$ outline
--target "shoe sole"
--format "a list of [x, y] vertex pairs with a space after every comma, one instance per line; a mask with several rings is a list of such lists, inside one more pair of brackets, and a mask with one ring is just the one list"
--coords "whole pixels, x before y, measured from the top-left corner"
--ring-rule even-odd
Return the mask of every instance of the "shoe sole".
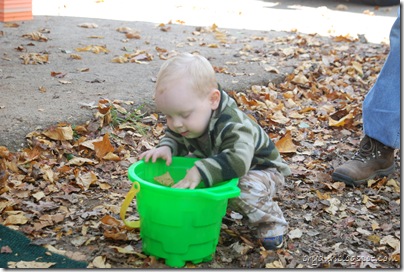
[[344, 174], [334, 173], [332, 175], [332, 179], [335, 181], [342, 181], [347, 185], [351, 186], [352, 187], [358, 187], [366, 183], [367, 180], [372, 179], [376, 177], [388, 176], [393, 173], [395, 169], [395, 165], [394, 164], [388, 168], [379, 170], [375, 172], [373, 174], [366, 178], [361, 180], [354, 180], [348, 176], [342, 175]]
[[263, 247], [267, 250], [276, 250], [282, 248], [284, 243], [283, 238], [280, 244], [273, 247], [265, 248], [265, 246]]

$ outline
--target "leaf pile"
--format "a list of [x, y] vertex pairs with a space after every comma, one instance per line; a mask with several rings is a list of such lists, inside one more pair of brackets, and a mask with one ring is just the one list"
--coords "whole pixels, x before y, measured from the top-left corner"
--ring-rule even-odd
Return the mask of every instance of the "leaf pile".
[[[282, 56], [283, 60], [296, 59], [298, 64], [294, 68], [294, 72], [286, 76], [283, 81], [265, 86], [256, 85], [242, 92], [228, 91], [246, 113], [266, 130], [292, 169], [287, 185], [277, 198], [289, 224], [289, 232], [286, 236], [285, 247], [275, 252], [265, 251], [260, 245], [246, 219], [230, 210], [223, 220], [222, 230], [214, 261], [207, 263], [186, 265], [190, 268], [302, 268], [325, 267], [358, 268], [395, 268], [400, 266], [400, 175], [398, 171], [392, 177], [370, 180], [367, 185], [360, 188], [347, 188], [343, 183], [331, 181], [330, 175], [334, 168], [353, 155], [362, 136], [361, 105], [364, 97], [379, 73], [388, 51], [388, 46], [364, 44], [348, 37], [337, 37], [329, 42], [317, 36], [290, 33], [290, 35], [269, 40], [257, 36], [251, 39], [271, 43], [271, 47], [256, 48], [246, 44], [239, 54], [250, 59], [261, 60], [267, 73], [276, 73], [277, 69], [269, 64], [270, 56]], [[157, 113], [144, 111], [135, 102], [101, 99], [96, 107], [94, 118], [83, 124], [60, 123], [48, 128], [31, 132], [26, 136], [29, 147], [17, 152], [11, 152], [4, 146], [0, 147], [0, 223], [23, 232], [37, 244], [46, 246], [50, 251], [88, 262], [90, 268], [164, 268], [164, 261], [142, 254], [139, 230], [128, 230], [119, 218], [120, 206], [131, 185], [127, 178], [127, 170], [140, 153], [155, 146], [164, 133], [164, 121]], [[142, 63], [154, 60], [145, 50], [114, 58], [117, 63], [135, 62]], [[213, 27], [218, 44], [198, 44], [212, 48], [219, 47], [231, 38]], [[75, 49], [80, 52], [108, 53], [107, 47], [92, 45]], [[118, 29], [129, 38], [141, 38], [133, 29]], [[34, 55], [23, 59], [27, 63], [44, 63], [41, 56]], [[163, 60], [171, 53], [161, 48], [156, 48]], [[136, 202], [127, 213], [136, 219]], [[215, 67], [216, 73], [229, 73], [225, 67]], [[45, 42], [43, 35], [27, 35]], [[170, 31], [166, 26], [161, 26], [161, 31]], [[96, 27], [91, 24], [81, 27]]]

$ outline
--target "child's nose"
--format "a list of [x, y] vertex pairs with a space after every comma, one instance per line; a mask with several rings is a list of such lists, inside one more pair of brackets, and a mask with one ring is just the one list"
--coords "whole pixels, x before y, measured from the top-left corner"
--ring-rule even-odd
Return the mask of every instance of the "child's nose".
[[177, 118], [176, 117], [173, 121], [173, 126], [176, 128], [181, 128], [183, 126], [182, 121]]

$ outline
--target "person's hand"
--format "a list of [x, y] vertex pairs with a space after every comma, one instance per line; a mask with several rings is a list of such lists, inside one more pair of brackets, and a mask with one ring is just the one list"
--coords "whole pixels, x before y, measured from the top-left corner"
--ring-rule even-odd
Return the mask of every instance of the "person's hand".
[[171, 164], [172, 160], [172, 155], [171, 148], [167, 146], [160, 146], [162, 147], [155, 148], [147, 151], [141, 154], [140, 153], [139, 160], [144, 159], [147, 163], [151, 158], [152, 163], [156, 162], [157, 159], [160, 158], [164, 159], [166, 161], [166, 165], [168, 166]]
[[177, 183], [172, 186], [172, 188], [179, 188], [184, 189], [186, 188], [193, 189], [197, 187], [201, 180], [201, 176], [196, 166], [195, 166], [188, 170], [188, 171], [185, 177]]

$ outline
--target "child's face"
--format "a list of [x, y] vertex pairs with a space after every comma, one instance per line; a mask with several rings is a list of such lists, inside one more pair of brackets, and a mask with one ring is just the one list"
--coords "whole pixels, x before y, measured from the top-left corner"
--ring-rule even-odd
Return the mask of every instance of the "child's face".
[[220, 92], [217, 90], [212, 90], [211, 93], [203, 97], [197, 95], [195, 91], [190, 89], [189, 85], [185, 79], [179, 79], [164, 85], [164, 92], [156, 94], [155, 98], [157, 109], [166, 115], [167, 123], [168, 127], [173, 131], [187, 138], [198, 138], [204, 133], [208, 126], [212, 111], [213, 110], [217, 109], [220, 101]]

